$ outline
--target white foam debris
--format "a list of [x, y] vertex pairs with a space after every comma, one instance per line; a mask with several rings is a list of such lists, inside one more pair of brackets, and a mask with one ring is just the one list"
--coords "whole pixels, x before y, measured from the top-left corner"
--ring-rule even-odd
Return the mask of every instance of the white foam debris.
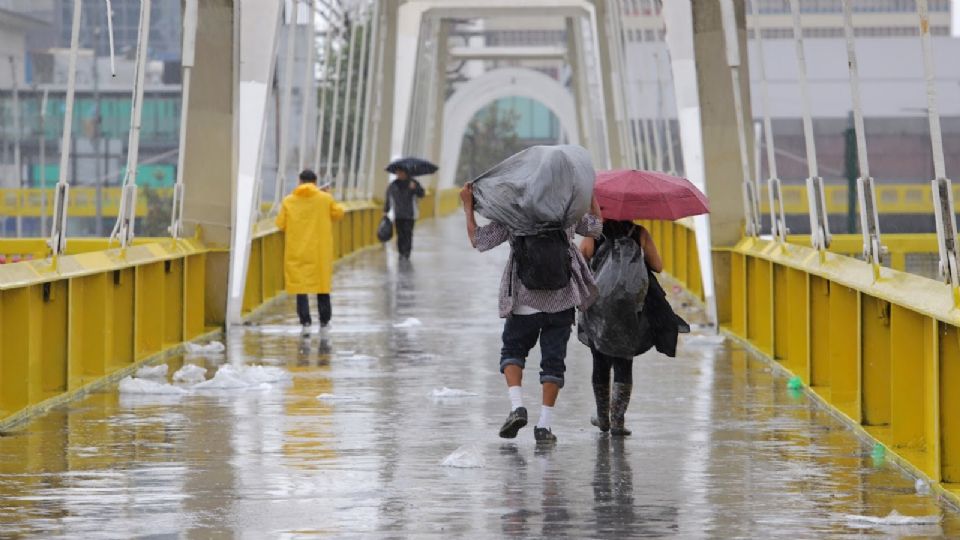
[[176, 382], [186, 384], [196, 384], [204, 382], [206, 379], [206, 368], [193, 364], [186, 364], [173, 374], [173, 381]]
[[135, 373], [135, 377], [140, 378], [165, 378], [168, 371], [168, 364], [160, 364], [162, 365], [140, 367]]
[[323, 393], [319, 395], [318, 394], [317, 399], [324, 402], [340, 402], [355, 401], [359, 399], [355, 396], [346, 395], [342, 394], [337, 394]]
[[377, 358], [372, 356], [359, 354], [353, 354], [349, 356], [342, 356], [337, 359], [344, 361], [349, 362], [374, 362], [378, 360]]
[[221, 342], [217, 341], [212, 341], [205, 344], [191, 343], [186, 343], [185, 345], [186, 351], [190, 354], [211, 354], [224, 352], [226, 349], [225, 345]]
[[289, 373], [279, 368], [270, 366], [243, 366], [223, 365], [218, 370], [214, 377], [192, 387], [197, 390], [207, 390], [238, 389], [254, 387], [258, 387], [263, 384], [279, 383], [289, 381], [292, 377]]
[[485, 459], [475, 445], [462, 445], [440, 462], [442, 466], [456, 468], [481, 468], [485, 467]]
[[418, 319], [410, 317], [399, 323], [393, 324], [394, 328], [412, 328], [422, 326], [422, 322]]
[[929, 483], [919, 477], [915, 482], [915, 490], [918, 495], [929, 495], [931, 492], [931, 488]]
[[847, 519], [853, 522], [884, 526], [903, 526], [926, 525], [934, 525], [939, 524], [942, 520], [942, 515], [912, 516], [906, 516], [901, 514], [894, 509], [887, 516], [847, 515]]
[[171, 395], [183, 395], [188, 392], [182, 388], [165, 383], [161, 383], [147, 379], [126, 377], [119, 382], [119, 390], [121, 394], [132, 394]]
[[716, 345], [724, 343], [727, 337], [721, 334], [717, 335], [697, 334], [688, 334], [687, 336], [681, 339], [681, 343], [688, 345]]
[[446, 387], [441, 388], [434, 388], [431, 393], [431, 397], [436, 398], [460, 398], [477, 396], [479, 394], [459, 389], [454, 389]]

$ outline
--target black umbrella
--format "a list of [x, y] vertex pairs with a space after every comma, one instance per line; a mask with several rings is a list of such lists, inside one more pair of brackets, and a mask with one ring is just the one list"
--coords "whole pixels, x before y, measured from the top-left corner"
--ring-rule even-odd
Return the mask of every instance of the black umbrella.
[[436, 165], [426, 160], [414, 157], [407, 157], [394, 160], [385, 168], [386, 171], [394, 174], [399, 170], [403, 170], [411, 177], [433, 174], [439, 169]]

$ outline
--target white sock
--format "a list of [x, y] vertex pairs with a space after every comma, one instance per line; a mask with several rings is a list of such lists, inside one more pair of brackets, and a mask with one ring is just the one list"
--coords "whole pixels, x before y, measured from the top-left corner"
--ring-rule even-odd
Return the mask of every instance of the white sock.
[[522, 386], [509, 386], [508, 390], [511, 403], [511, 410], [515, 410], [520, 407], [523, 407], [522, 392]]
[[551, 426], [552, 414], [555, 408], [551, 406], [542, 405], [539, 419], [536, 427], [543, 428], [550, 428]]

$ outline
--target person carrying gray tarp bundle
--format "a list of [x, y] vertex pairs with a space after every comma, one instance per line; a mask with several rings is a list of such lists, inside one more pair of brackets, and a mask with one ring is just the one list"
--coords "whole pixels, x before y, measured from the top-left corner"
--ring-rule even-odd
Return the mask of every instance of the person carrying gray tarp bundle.
[[[500, 316], [505, 319], [499, 371], [505, 376], [512, 409], [500, 430], [501, 438], [514, 438], [527, 423], [527, 412], [522, 400], [521, 382], [527, 354], [539, 342], [542, 355], [541, 361], [542, 409], [534, 434], [537, 443], [552, 443], [557, 440], [551, 429], [553, 410], [558, 394], [564, 383], [565, 359], [576, 307], [584, 309], [594, 301], [597, 291], [591, 272], [573, 241], [574, 233], [597, 238], [601, 231], [600, 209], [593, 195], [595, 173], [588, 152], [580, 146], [533, 146], [512, 156], [464, 186], [461, 195], [467, 220], [467, 233], [473, 246], [480, 251], [487, 251], [505, 242], [510, 242], [511, 252], [500, 286], [499, 306]], [[478, 228], [474, 209], [492, 223]]]

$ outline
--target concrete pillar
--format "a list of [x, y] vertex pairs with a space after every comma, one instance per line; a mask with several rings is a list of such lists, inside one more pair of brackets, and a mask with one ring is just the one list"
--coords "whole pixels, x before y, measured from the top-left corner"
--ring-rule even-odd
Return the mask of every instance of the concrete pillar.
[[[714, 291], [716, 316], [720, 324], [730, 320], [730, 253], [717, 249], [732, 246], [741, 238], [744, 218], [741, 185], [742, 179], [737, 132], [737, 124], [733, 104], [733, 84], [726, 60], [719, 2], [703, 0], [664, 2], [664, 15], [667, 27], [667, 39], [671, 54], [685, 168], [689, 179], [704, 189], [711, 201], [711, 214], [698, 222], [697, 233], [705, 279], [713, 273], [712, 283], [703, 284], [708, 297]], [[754, 141], [750, 95], [745, 8], [745, 0], [734, 0], [741, 55], [740, 76], [747, 141]], [[753, 164], [753, 147], [747, 147], [748, 154]]]
[[[187, 238], [198, 233], [207, 245], [226, 248], [230, 246], [233, 215], [234, 182], [237, 166], [235, 139], [238, 105], [236, 101], [236, 12], [233, 0], [207, 0], [198, 3], [195, 66], [193, 70], [187, 120], [184, 164], [184, 205], [183, 210], [184, 234]], [[206, 325], [221, 325], [226, 320], [227, 280], [230, 253], [219, 251], [207, 254], [205, 295]]]
[[205, 0], [199, 3], [196, 55], [188, 114], [184, 169], [185, 185], [184, 221], [187, 234], [195, 234], [198, 228], [205, 244], [216, 247], [230, 247], [229, 254], [208, 254], [206, 293], [207, 323], [239, 323], [255, 209], [261, 144], [282, 3], [264, 2], [257, 0]]
[[[590, 111], [590, 103], [585, 80], [582, 53], [582, 36], [579, 31], [579, 20], [568, 16], [565, 21], [566, 27], [567, 49], [567, 58], [571, 71], [571, 87], [577, 108], [577, 127], [582, 145], [589, 150], [593, 148], [593, 134], [589, 128], [592, 115]], [[597, 152], [593, 150], [593, 158], [597, 160]], [[568, 134], [569, 138], [573, 134]]]

